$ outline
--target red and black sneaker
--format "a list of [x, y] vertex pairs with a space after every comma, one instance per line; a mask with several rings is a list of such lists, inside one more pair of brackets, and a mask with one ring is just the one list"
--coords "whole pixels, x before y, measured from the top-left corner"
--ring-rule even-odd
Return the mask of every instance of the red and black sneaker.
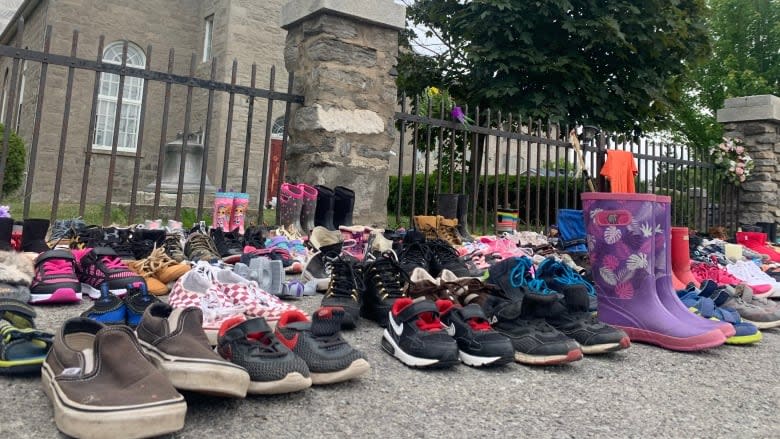
[[288, 311], [281, 315], [276, 327], [275, 334], [276, 338], [298, 356], [303, 359], [309, 368], [312, 384], [317, 385], [335, 383], [355, 378], [365, 374], [370, 370], [370, 366], [361, 352], [355, 349], [342, 338], [340, 331], [345, 315], [344, 309], [333, 307], [322, 307], [314, 313], [311, 321], [301, 312], [297, 310]]
[[63, 249], [53, 249], [42, 253], [35, 259], [35, 276], [32, 281], [30, 287], [31, 298], [29, 303], [36, 304], [73, 303], [79, 302], [82, 297], [82, 288], [76, 273], [76, 261], [71, 251]]
[[475, 303], [462, 307], [448, 300], [437, 300], [436, 305], [439, 310], [441, 320], [445, 327], [446, 332], [456, 340], [458, 346], [460, 359], [464, 364], [475, 367], [484, 366], [497, 366], [509, 363], [514, 360], [514, 349], [510, 339], [492, 329], [481, 307]]
[[443, 368], [453, 366], [459, 362], [459, 352], [458, 345], [453, 337], [446, 332], [444, 326], [439, 318], [439, 310], [434, 302], [423, 299], [413, 300], [406, 297], [396, 299], [388, 315], [388, 325], [383, 334], [381, 345], [384, 350], [408, 366], [417, 367]]
[[108, 283], [109, 291], [120, 298], [127, 293], [127, 284], [145, 283], [144, 279], [129, 269], [113, 249], [106, 247], [88, 248], [81, 250], [72, 250], [77, 263], [77, 273], [82, 286], [82, 290], [95, 300], [101, 297], [101, 288], [102, 283]]

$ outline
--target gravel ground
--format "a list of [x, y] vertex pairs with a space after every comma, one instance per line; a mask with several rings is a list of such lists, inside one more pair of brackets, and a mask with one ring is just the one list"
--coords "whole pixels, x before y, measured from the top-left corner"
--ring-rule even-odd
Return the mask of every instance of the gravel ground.
[[[780, 331], [769, 329], [760, 345], [743, 347], [725, 346], [704, 353], [676, 353], [638, 344], [623, 352], [605, 356], [589, 357], [568, 366], [535, 368], [514, 364], [498, 369], [473, 369], [463, 365], [445, 371], [424, 371], [409, 369], [380, 349], [381, 329], [373, 323], [362, 319], [359, 329], [345, 333], [345, 338], [366, 354], [373, 368], [368, 376], [353, 382], [313, 388], [291, 395], [230, 400], [187, 394], [188, 410], [185, 429], [172, 437], [182, 438], [309, 437], [522, 437], [545, 438], [635, 437], [674, 438], [707, 437], [780, 438], [780, 419], [778, 415], [780, 396]], [[37, 377], [2, 378], [0, 404], [0, 438], [61, 438], [54, 424], [51, 407]], [[39, 308], [38, 326], [53, 331], [68, 317], [76, 316], [90, 305], [87, 300], [78, 306]], [[301, 307], [311, 312], [320, 302], [320, 296], [299, 301]]]

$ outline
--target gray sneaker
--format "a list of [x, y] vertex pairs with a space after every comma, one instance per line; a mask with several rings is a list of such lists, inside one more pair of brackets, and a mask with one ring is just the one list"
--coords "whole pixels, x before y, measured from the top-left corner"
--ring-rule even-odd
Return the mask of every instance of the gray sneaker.
[[729, 297], [719, 306], [733, 308], [738, 312], [743, 321], [751, 323], [760, 329], [766, 329], [780, 327], [780, 304], [765, 298], [760, 298], [753, 296], [752, 290], [748, 287], [744, 285], [739, 285], [735, 287], [725, 286]]

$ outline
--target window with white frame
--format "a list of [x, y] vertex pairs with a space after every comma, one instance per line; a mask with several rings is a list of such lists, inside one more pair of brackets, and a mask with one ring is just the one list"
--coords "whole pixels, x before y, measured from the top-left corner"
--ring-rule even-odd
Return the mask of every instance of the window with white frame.
[[214, 19], [214, 15], [213, 14], [205, 18], [204, 38], [203, 51], [203, 57], [202, 61], [207, 62], [211, 60], [212, 48], [213, 23]]
[[[136, 77], [126, 76], [124, 80], [122, 107], [120, 116], [119, 133], [116, 150], [132, 152], [136, 151], [142, 101], [143, 97], [142, 93], [144, 80]], [[119, 75], [108, 73], [102, 73], [100, 80], [95, 137], [93, 146], [97, 149], [111, 149], [113, 138], [120, 79]], [[129, 67], [144, 68], [146, 63], [145, 53], [138, 47], [132, 44], [128, 44], [126, 65]], [[108, 45], [104, 51], [103, 63], [122, 64], [123, 42], [119, 41]]]

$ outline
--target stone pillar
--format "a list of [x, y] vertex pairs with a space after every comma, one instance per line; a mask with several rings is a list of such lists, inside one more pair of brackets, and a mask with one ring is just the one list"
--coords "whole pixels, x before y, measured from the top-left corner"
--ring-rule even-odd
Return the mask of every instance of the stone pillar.
[[354, 223], [384, 225], [386, 221], [389, 162], [395, 139], [394, 115], [397, 99], [395, 70], [398, 48], [398, 33], [405, 25], [405, 8], [391, 0], [291, 0], [282, 8], [282, 27], [288, 31], [285, 49], [285, 63], [287, 70], [294, 73], [293, 93], [305, 96], [305, 103], [292, 109], [287, 150], [287, 180], [331, 187], [342, 185], [354, 190], [356, 195], [354, 214]]
[[755, 161], [755, 167], [747, 181], [740, 186], [740, 202], [738, 216], [740, 224], [753, 224], [757, 222], [771, 222], [780, 223], [780, 199], [777, 192], [780, 187], [780, 163], [777, 158], [780, 151], [780, 98], [773, 95], [752, 96], [727, 99], [723, 108], [717, 111], [717, 122], [724, 124], [725, 136], [742, 138], [750, 155]]

